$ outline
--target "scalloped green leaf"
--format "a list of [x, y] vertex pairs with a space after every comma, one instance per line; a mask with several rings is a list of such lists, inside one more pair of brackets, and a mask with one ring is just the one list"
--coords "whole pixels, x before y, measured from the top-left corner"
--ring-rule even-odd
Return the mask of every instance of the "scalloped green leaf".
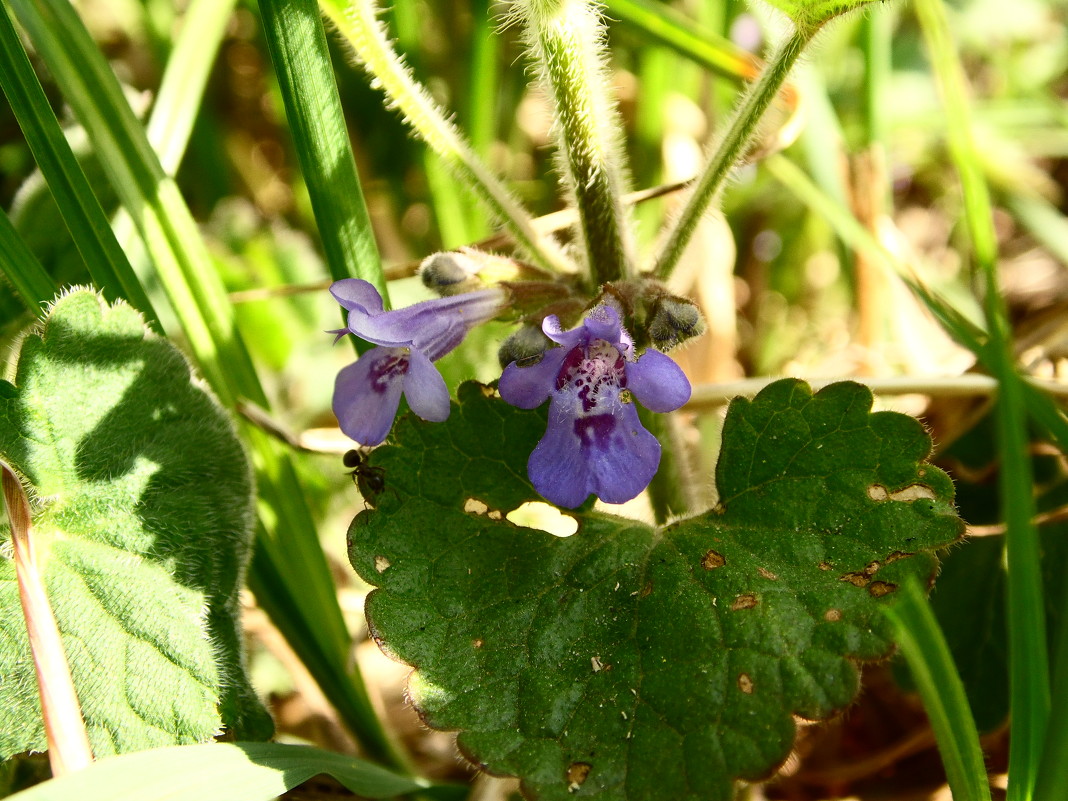
[[[184, 357], [170, 343], [149, 333], [137, 311], [121, 303], [110, 307], [93, 292], [79, 289], [58, 299], [38, 329], [23, 340], [12, 391], [0, 398], [0, 455], [21, 472], [35, 499], [33, 542], [60, 630], [95, 755], [99, 756], [167, 745], [206, 742], [222, 730], [243, 740], [270, 736], [272, 722], [251, 688], [243, 668], [238, 603], [252, 537], [252, 483], [249, 464], [225, 412], [192, 375]], [[0, 758], [45, 747], [36, 683], [11, 560], [0, 557]], [[0, 529], [0, 554], [9, 554], [7, 525]]]
[[579, 531], [567, 539], [511, 523], [504, 515], [537, 496], [526, 479], [525, 459], [545, 428], [545, 416], [511, 410], [487, 388], [466, 384], [448, 422], [432, 426], [408, 417], [395, 428], [395, 444], [374, 451], [368, 462], [380, 471], [382, 489], [349, 529], [350, 560], [358, 573], [375, 587], [365, 606], [373, 635], [387, 653], [414, 666], [411, 694], [426, 721], [435, 728], [459, 730], [459, 747], [489, 772], [519, 775], [528, 796], [541, 799], [730, 799], [733, 780], [765, 777], [785, 759], [795, 736], [794, 716], [823, 720], [850, 705], [859, 688], [858, 662], [883, 658], [893, 649], [881, 609], [907, 574], [930, 582], [937, 564], [931, 551], [957, 540], [964, 529], [953, 507], [953, 485], [946, 474], [925, 462], [931, 442], [917, 421], [901, 414], [871, 411], [872, 394], [857, 383], [834, 384], [815, 395], [799, 380], [773, 383], [752, 401], [735, 400], [727, 414], [717, 475], [721, 502], [715, 510], [661, 528], [593, 511], [573, 512]]

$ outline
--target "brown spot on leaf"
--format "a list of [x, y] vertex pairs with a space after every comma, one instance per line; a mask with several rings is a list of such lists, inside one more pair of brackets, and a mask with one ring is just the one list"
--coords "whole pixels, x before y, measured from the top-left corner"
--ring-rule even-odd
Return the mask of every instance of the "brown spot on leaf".
[[572, 793], [577, 792], [589, 775], [592, 769], [592, 765], [584, 762], [575, 762], [568, 765], [566, 777], [568, 785], [568, 791]]
[[598, 656], [592, 656], [591, 659], [591, 665], [593, 672], [597, 673], [604, 669], [605, 667]]
[[476, 638], [472, 643], [473, 647], [477, 649], [482, 648], [484, 644], [484, 640], [481, 638]]
[[758, 573], [766, 579], [771, 580], [778, 580], [778, 575], [763, 567], [758, 567]]
[[821, 561], [818, 565], [819, 569], [823, 571], [831, 571], [832, 567], [831, 563], [827, 561]]
[[755, 594], [748, 593], [737, 596], [731, 605], [731, 609], [735, 611], [755, 608], [758, 604], [758, 600]]
[[497, 521], [502, 519], [503, 515], [499, 510], [490, 510], [487, 515], [489, 519]]
[[907, 558], [915, 554], [901, 551], [896, 551], [888, 555], [884, 561], [885, 564], [889, 564], [896, 561]]
[[842, 613], [839, 609], [831, 608], [824, 613], [824, 619], [829, 622], [839, 622], [842, 618]]
[[866, 575], [871, 576], [881, 568], [881, 563], [877, 560], [868, 564], [863, 571]]
[[754, 685], [750, 676], [746, 673], [741, 673], [738, 677], [738, 687], [743, 693], [751, 695], [753, 693]]
[[716, 551], [710, 549], [703, 555], [701, 562], [702, 567], [707, 570], [715, 569], [725, 565], [725, 557]]
[[873, 581], [868, 587], [869, 593], [874, 597], [881, 597], [889, 594], [893, 592], [897, 589], [897, 585], [889, 582], [879, 581]]
[[840, 578], [840, 580], [851, 584], [857, 587], [866, 587], [870, 582], [870, 576], [865, 572], [852, 572], [844, 574]]
[[639, 597], [644, 598], [651, 594], [653, 590], [653, 583], [650, 581], [645, 584], [640, 592]]
[[389, 559], [382, 555], [376, 555], [374, 558], [374, 565], [377, 572], [382, 573], [390, 567], [391, 563]]

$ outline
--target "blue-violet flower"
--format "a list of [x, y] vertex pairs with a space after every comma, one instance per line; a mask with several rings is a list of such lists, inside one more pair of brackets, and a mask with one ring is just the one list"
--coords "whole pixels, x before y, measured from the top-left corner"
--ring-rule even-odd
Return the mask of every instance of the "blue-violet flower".
[[499, 383], [501, 397], [518, 408], [533, 409], [550, 399], [547, 431], [528, 459], [528, 473], [534, 487], [546, 499], [567, 509], [581, 505], [591, 492], [607, 503], [622, 503], [635, 497], [650, 483], [660, 463], [660, 442], [641, 425], [633, 399], [654, 412], [674, 411], [690, 399], [690, 385], [681, 368], [668, 356], [651, 348], [637, 357], [631, 336], [623, 329], [617, 310], [604, 304], [591, 310], [578, 328], [563, 331], [555, 315], [544, 319], [543, 332], [561, 347], [549, 349], [536, 364], [524, 367], [513, 361], [504, 371]]
[[385, 311], [381, 297], [372, 284], [359, 279], [342, 279], [330, 287], [331, 294], [348, 312], [346, 328], [331, 331], [338, 339], [350, 333], [378, 346], [366, 352], [353, 364], [341, 370], [337, 376], [333, 398], [333, 408], [343, 433], [363, 445], [379, 445], [388, 434], [403, 394], [413, 412], [425, 420], [440, 422], [450, 415], [450, 398], [444, 380], [432, 363], [458, 346], [471, 328], [498, 315], [506, 303], [506, 293], [499, 289], [489, 289], [421, 302], [396, 311]]

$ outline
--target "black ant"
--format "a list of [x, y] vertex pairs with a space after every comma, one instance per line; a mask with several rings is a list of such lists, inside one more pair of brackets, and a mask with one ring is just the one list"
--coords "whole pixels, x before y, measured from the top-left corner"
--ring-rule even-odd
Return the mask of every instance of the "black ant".
[[343, 457], [344, 466], [351, 469], [348, 473], [352, 478], [364, 500], [373, 505], [375, 498], [385, 489], [385, 468], [367, 465], [367, 454], [355, 449], [346, 452]]

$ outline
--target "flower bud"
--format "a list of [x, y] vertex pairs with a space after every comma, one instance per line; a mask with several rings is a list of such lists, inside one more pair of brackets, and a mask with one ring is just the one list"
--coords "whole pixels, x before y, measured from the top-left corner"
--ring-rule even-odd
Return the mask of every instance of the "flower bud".
[[419, 274], [424, 286], [440, 294], [446, 296], [481, 288], [481, 283], [477, 276], [482, 266], [473, 259], [460, 252], [440, 252], [429, 255], [420, 265]]
[[537, 325], [524, 325], [508, 337], [499, 348], [498, 357], [502, 369], [515, 361], [521, 364], [540, 356], [553, 344]]
[[647, 327], [647, 332], [651, 343], [660, 351], [667, 351], [684, 341], [705, 332], [704, 322], [696, 304], [682, 298], [667, 295], [659, 298], [654, 303]]

